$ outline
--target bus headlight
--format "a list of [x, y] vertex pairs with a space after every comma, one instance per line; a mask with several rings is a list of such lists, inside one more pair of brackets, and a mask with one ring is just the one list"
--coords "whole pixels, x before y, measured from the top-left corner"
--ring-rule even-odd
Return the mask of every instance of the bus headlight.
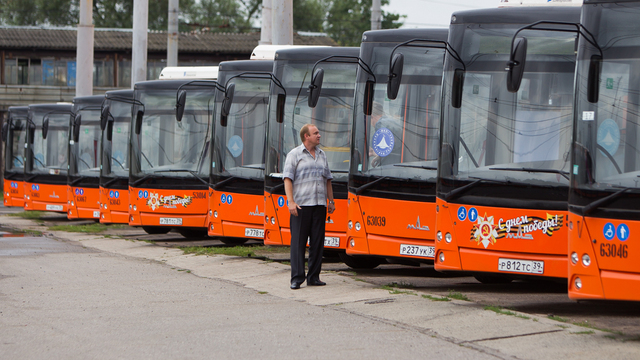
[[445, 256], [443, 252], [442, 251], [439, 255], [439, 260], [442, 264], [445, 260]]
[[582, 257], [582, 262], [585, 267], [587, 267], [591, 264], [591, 260], [588, 254], [584, 254]]
[[436, 235], [436, 237], [437, 241], [441, 241], [442, 239], [442, 232], [440, 231], [438, 231]]
[[72, 200], [71, 202], [71, 206], [74, 206], [74, 202]]
[[353, 227], [353, 223], [350, 219], [348, 222], [348, 228], [350, 231]]
[[135, 205], [133, 205], [133, 210], [136, 211], [137, 211], [137, 206]]
[[274, 225], [275, 225], [275, 217], [272, 216], [271, 219], [271, 224]]
[[209, 216], [212, 216], [213, 214], [212, 210], [209, 210]]
[[355, 241], [356, 240], [352, 239], [351, 238], [350, 245], [352, 248], [355, 247]]
[[572, 264], [576, 265], [579, 259], [578, 258], [578, 254], [575, 252], [574, 251], [571, 255], [571, 260]]
[[356, 221], [355, 226], [356, 231], [360, 231], [361, 227], [361, 225], [358, 221], [357, 223]]
[[447, 243], [451, 243], [452, 239], [452, 235], [451, 234], [447, 232], [445, 235], [445, 240]]
[[582, 282], [580, 278], [578, 277], [576, 277], [574, 281], [574, 285], [577, 290], [580, 290], [582, 287]]

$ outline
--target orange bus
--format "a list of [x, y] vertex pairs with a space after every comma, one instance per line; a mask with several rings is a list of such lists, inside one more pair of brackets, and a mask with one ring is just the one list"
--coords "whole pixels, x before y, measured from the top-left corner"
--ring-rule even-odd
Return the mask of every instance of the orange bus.
[[640, 106], [640, 83], [636, 81], [640, 68], [640, 22], [640, 1], [603, 1], [585, 0], [582, 10], [582, 24], [587, 31], [595, 36], [595, 43], [590, 43], [586, 37], [580, 37], [576, 75], [573, 154], [571, 165], [572, 178], [569, 199], [569, 298], [576, 299], [640, 300], [640, 244], [635, 243], [640, 237], [640, 153], [640, 121], [638, 113]]
[[[372, 96], [368, 100], [366, 92], [371, 77], [361, 70], [357, 82], [350, 169], [349, 176], [347, 247], [341, 258], [348, 266], [356, 268], [372, 268], [386, 261], [414, 265], [433, 262], [435, 207], [435, 183], [438, 142], [442, 69], [448, 29], [401, 29], [370, 31], [364, 33], [359, 56], [371, 67], [376, 78]], [[390, 67], [392, 57], [396, 68], [403, 71], [396, 74]], [[388, 91], [394, 81], [396, 86], [393, 95]]]
[[129, 191], [128, 187], [129, 173], [129, 147], [130, 127], [132, 115], [133, 90], [116, 90], [106, 92], [100, 116], [101, 138], [101, 152], [99, 188], [100, 223], [116, 223], [129, 224]]
[[72, 104], [42, 104], [29, 106], [27, 133], [25, 152], [25, 210], [53, 211], [67, 213], [67, 183], [69, 128], [70, 118], [72, 114]]
[[559, 28], [555, 31], [523, 30], [518, 36], [527, 38], [526, 61], [518, 64], [524, 72], [519, 89], [515, 94], [506, 82], [512, 74], [504, 71], [510, 60], [510, 46], [516, 31], [539, 20], [579, 23], [580, 8], [575, 6], [499, 8], [457, 12], [453, 14], [448, 40], [460, 57], [456, 60], [448, 54], [445, 59], [441, 139], [438, 167], [436, 213], [436, 271], [466, 271], [474, 273], [477, 280], [484, 283], [508, 282], [519, 276], [535, 276], [553, 278], [567, 278], [567, 212], [573, 108], [573, 91], [576, 37], [575, 27]]
[[[299, 131], [304, 124], [311, 123], [317, 126], [322, 135], [321, 147], [327, 156], [333, 177], [332, 183], [336, 212], [327, 215], [324, 245], [325, 250], [344, 250], [346, 246], [347, 204], [347, 179], [349, 164], [349, 152], [355, 83], [358, 62], [359, 48], [312, 47], [308, 48], [278, 50], [273, 70], [275, 76], [280, 79], [287, 93], [283, 111], [283, 119], [278, 118], [276, 106], [270, 105], [267, 135], [266, 168], [264, 179], [264, 221], [265, 225], [264, 244], [269, 245], [290, 245], [290, 219], [282, 174], [287, 153], [300, 144]], [[324, 80], [317, 103], [310, 107], [308, 90], [315, 65], [324, 70]], [[269, 104], [276, 104], [280, 90], [273, 87]]]
[[5, 146], [4, 193], [4, 205], [9, 206], [24, 207], [24, 151], [26, 135], [28, 108], [27, 106], [13, 106], [8, 108], [8, 117], [2, 129], [2, 136]]
[[73, 115], [70, 126], [68, 181], [67, 201], [68, 205], [67, 215], [69, 219], [99, 219], [100, 215], [99, 204], [99, 157], [101, 145], [100, 116], [101, 105], [104, 99], [104, 95], [95, 95], [96, 96], [75, 97], [73, 101]]
[[219, 63], [218, 82], [225, 88], [230, 87], [234, 89], [228, 115], [224, 116], [221, 112], [225, 95], [230, 96], [227, 90], [216, 92], [216, 109], [212, 134], [213, 141], [209, 182], [209, 212], [207, 217], [208, 235], [215, 237], [226, 243], [243, 243], [250, 239], [262, 240], [264, 232], [264, 147], [273, 65], [273, 60], [240, 60]]
[[174, 228], [184, 237], [202, 237], [206, 235], [208, 204], [207, 200], [209, 168], [209, 152], [211, 128], [211, 121], [214, 105], [211, 89], [196, 87], [189, 89], [189, 100], [181, 121], [176, 121], [176, 94], [179, 88], [192, 80], [154, 80], [135, 83], [132, 126], [130, 133], [129, 202], [129, 225], [141, 227], [148, 233], [165, 233]]

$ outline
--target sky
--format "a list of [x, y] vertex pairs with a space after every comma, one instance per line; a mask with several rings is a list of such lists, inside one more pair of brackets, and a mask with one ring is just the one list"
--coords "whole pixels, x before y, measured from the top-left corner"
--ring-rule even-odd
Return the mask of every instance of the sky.
[[449, 27], [451, 14], [455, 11], [497, 7], [501, 0], [390, 0], [388, 5], [383, 7], [383, 11], [387, 12], [396, 13], [407, 16], [404, 20], [404, 28], [437, 27]]

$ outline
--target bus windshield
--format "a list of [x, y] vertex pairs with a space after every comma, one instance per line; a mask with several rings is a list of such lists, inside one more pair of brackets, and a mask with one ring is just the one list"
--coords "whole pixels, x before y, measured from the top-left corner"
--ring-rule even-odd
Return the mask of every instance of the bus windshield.
[[9, 136], [10, 146], [7, 146], [6, 162], [5, 164], [7, 172], [22, 172], [24, 168], [24, 147], [26, 139], [26, 116], [12, 116], [10, 125]]
[[[350, 126], [353, 114], [353, 103], [357, 66], [352, 63], [321, 63], [317, 66], [325, 71], [320, 98], [315, 108], [309, 108], [308, 103], [308, 87], [310, 83], [314, 61], [279, 61], [277, 65], [276, 74], [282, 76], [281, 80], [287, 91], [287, 96], [284, 113], [284, 120], [282, 124], [275, 121], [275, 106], [270, 107], [271, 115], [269, 138], [269, 157], [268, 172], [271, 177], [281, 177], [284, 167], [286, 156], [291, 150], [301, 144], [299, 132], [302, 126], [308, 123], [317, 126], [321, 136], [320, 148], [325, 152], [334, 181], [346, 181], [349, 168], [349, 149], [351, 138]], [[272, 95], [272, 100], [275, 105], [276, 95]]]
[[70, 152], [69, 174], [72, 176], [78, 176], [99, 177], [99, 156], [101, 135], [100, 122], [100, 109], [85, 109], [78, 112], [81, 116], [81, 123], [78, 141], [73, 143], [69, 148]]
[[[243, 78], [239, 77], [232, 80], [235, 85], [235, 93], [226, 126], [222, 126], [219, 120], [215, 123], [215, 142], [214, 155], [212, 163], [212, 175], [227, 177], [236, 177], [264, 181], [264, 146], [269, 94], [271, 81], [267, 79]], [[219, 118], [220, 114], [215, 115]]]
[[[640, 108], [640, 84], [636, 75], [640, 72], [640, 24], [637, 19], [640, 14], [640, 3], [616, 3], [614, 4], [599, 4], [597, 9], [585, 13], [587, 26], [596, 36], [598, 43], [604, 52], [599, 81], [599, 95], [597, 104], [588, 103], [586, 92], [578, 92], [575, 125], [576, 123], [575, 174], [587, 173], [587, 176], [575, 176], [577, 187], [588, 189], [617, 191], [621, 188], [640, 188], [640, 127], [638, 115]], [[587, 49], [582, 52], [580, 65], [578, 69], [577, 89], [587, 89], [590, 57], [600, 53], [589, 45], [585, 45]]]
[[208, 154], [210, 123], [213, 108], [212, 91], [189, 90], [185, 111], [182, 120], [178, 122], [175, 115], [176, 89], [164, 89], [136, 91], [136, 97], [145, 107], [140, 133], [131, 152], [139, 165], [137, 169], [132, 169], [132, 175], [139, 177], [156, 174], [163, 176], [180, 177], [208, 176]]
[[[511, 40], [516, 30], [522, 26], [518, 24], [482, 26], [466, 24], [453, 26], [457, 33], [464, 32], [462, 49], [457, 49], [466, 67], [460, 110], [453, 108], [448, 97], [445, 104], [442, 152], [447, 154], [447, 159], [441, 159], [440, 176], [462, 179], [483, 179], [505, 183], [512, 181], [543, 186], [569, 187], [569, 176], [570, 144], [572, 132], [573, 83], [575, 64], [575, 33], [541, 31], [522, 31], [519, 36], [528, 38], [528, 51], [524, 76], [518, 93], [509, 92], [506, 85], [507, 75], [505, 68], [509, 58]], [[446, 83], [445, 95], [451, 94], [451, 83]], [[446, 80], [452, 78], [451, 68], [445, 75]], [[461, 68], [461, 64], [450, 58], [450, 62]]]
[[[372, 116], [365, 116], [361, 108], [355, 113], [353, 149], [351, 153], [351, 173], [358, 176], [373, 177], [388, 177], [435, 182], [438, 151], [439, 131], [440, 99], [444, 53], [443, 49], [419, 47], [401, 47], [396, 51], [404, 54], [404, 65], [401, 85], [396, 100], [389, 100], [386, 93], [390, 54], [395, 44], [364, 43], [362, 47], [362, 56], [375, 73], [376, 79]], [[368, 75], [361, 71], [358, 86], [358, 107], [364, 103], [364, 84]]]
[[[131, 120], [131, 103], [114, 100], [106, 100], [110, 106], [110, 114], [113, 118], [113, 121], [109, 121], [107, 126], [103, 134], [103, 153], [101, 175], [108, 177], [128, 177], [129, 173], [129, 132]], [[106, 131], [111, 133], [111, 141], [108, 141], [105, 135]]]
[[69, 113], [49, 113], [49, 125], [47, 139], [43, 139], [42, 126], [42, 122], [47, 111], [35, 110], [31, 120], [35, 122], [36, 126], [32, 148], [32, 167], [31, 172], [35, 174], [40, 174], [63, 175], [67, 173], [68, 161], [67, 163], [68, 147], [67, 149], [70, 116]]

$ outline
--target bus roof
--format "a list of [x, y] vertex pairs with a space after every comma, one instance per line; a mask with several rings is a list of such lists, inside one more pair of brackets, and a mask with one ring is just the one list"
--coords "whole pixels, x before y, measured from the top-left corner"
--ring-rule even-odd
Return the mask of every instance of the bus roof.
[[322, 46], [316, 46], [294, 45], [258, 45], [252, 52], [250, 59], [253, 60], [271, 60], [275, 59], [275, 55], [278, 50], [292, 48], [299, 48], [318, 47]]
[[202, 79], [213, 80], [217, 79], [218, 73], [218, 66], [179, 66], [177, 67], [165, 67], [161, 72], [159, 79], [162, 80], [193, 79]]
[[266, 71], [271, 72], [273, 68], [273, 60], [238, 60], [234, 61], [226, 61], [220, 63], [220, 71]]
[[365, 31], [362, 37], [362, 42], [390, 42], [397, 43], [417, 38], [439, 40], [446, 41], [448, 38], [448, 28], [420, 28], [418, 29], [398, 29], [376, 30]]
[[8, 109], [9, 112], [27, 112], [29, 108], [28, 106], [10, 106]]
[[533, 6], [580, 6], [583, 4], [583, 0], [500, 0], [499, 7], [510, 7]]
[[92, 96], [88, 96], [74, 97], [73, 102], [74, 108], [78, 108], [78, 106], [95, 105], [101, 105], [104, 99], [104, 95], [94, 95]]
[[133, 99], [133, 90], [131, 89], [127, 89], [125, 90], [115, 90], [107, 91], [105, 94], [105, 98], [109, 99], [116, 98], [128, 98]]
[[550, 21], [578, 22], [581, 10], [581, 7], [558, 7], [553, 9], [553, 11], [549, 11], [549, 7], [509, 7], [459, 11], [452, 14], [451, 21], [451, 25], [464, 24], [529, 24], [542, 19]]
[[71, 103], [49, 103], [47, 104], [33, 104], [29, 105], [29, 111], [43, 110], [44, 111], [69, 111], [73, 108]]
[[360, 52], [360, 47], [311, 47], [309, 48], [293, 48], [281, 49], [276, 52], [276, 60], [302, 60], [315, 61], [330, 56], [358, 56]]

